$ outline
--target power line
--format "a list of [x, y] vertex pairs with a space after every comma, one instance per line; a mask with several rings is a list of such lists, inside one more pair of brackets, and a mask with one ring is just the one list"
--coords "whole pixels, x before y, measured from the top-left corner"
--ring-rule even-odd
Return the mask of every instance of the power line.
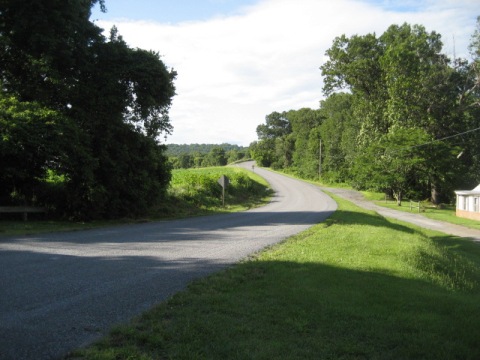
[[460, 136], [465, 135], [465, 134], [480, 130], [480, 127], [478, 127], [478, 128], [466, 131], [466, 132], [461, 133], [449, 136], [439, 139], [434, 140], [429, 142], [417, 145], [409, 146], [398, 149], [398, 150], [415, 148], [420, 147], [431, 144], [437, 142]]

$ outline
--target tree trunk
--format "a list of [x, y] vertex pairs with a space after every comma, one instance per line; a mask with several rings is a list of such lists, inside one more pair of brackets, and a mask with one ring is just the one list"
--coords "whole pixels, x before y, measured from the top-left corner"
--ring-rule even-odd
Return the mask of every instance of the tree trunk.
[[440, 202], [440, 193], [438, 192], [436, 187], [435, 184], [431, 184], [431, 201], [436, 207]]
[[393, 194], [395, 198], [397, 201], [397, 206], [401, 206], [402, 196], [402, 191], [400, 190], [397, 192], [393, 191]]

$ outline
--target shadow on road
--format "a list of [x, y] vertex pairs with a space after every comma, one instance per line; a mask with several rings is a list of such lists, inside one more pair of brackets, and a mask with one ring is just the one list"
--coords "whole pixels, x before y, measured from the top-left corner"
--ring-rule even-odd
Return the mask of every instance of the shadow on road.
[[[88, 244], [101, 243], [106, 241], [119, 243], [137, 241], [149, 241], [153, 242], [174, 240], [179, 241], [198, 240], [206, 238], [212, 239], [212, 232], [220, 230], [233, 230], [245, 227], [265, 227], [283, 225], [290, 225], [295, 226], [300, 225], [311, 226], [328, 218], [332, 213], [331, 211], [307, 212], [270, 212], [253, 211], [238, 213], [217, 215], [170, 221], [165, 221], [109, 227], [82, 231], [54, 233], [0, 238], [0, 244], [21, 242], [26, 240], [30, 242], [50, 242], [67, 243]], [[204, 231], [208, 232], [202, 235]]]
[[[228, 265], [224, 261], [213, 259], [188, 258], [165, 261], [162, 257], [134, 256], [94, 257], [83, 257], [24, 251], [8, 251], [8, 257], [12, 259], [20, 257], [29, 264], [33, 273], [37, 273], [36, 278], [27, 280], [22, 273], [15, 273], [15, 269], [4, 268], [0, 277], [0, 359], [44, 359], [59, 358], [72, 349], [101, 337], [114, 324], [124, 322], [184, 288], [191, 281], [219, 270]], [[38, 272], [34, 269], [40, 264], [48, 264], [52, 265], [39, 267]], [[9, 266], [2, 261], [2, 265]]]

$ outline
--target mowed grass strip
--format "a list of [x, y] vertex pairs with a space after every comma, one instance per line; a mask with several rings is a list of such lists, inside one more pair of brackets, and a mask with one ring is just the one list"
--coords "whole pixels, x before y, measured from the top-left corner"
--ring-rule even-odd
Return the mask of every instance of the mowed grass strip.
[[91, 359], [467, 359], [480, 359], [480, 245], [467, 240], [453, 237], [383, 218], [375, 213], [362, 210], [348, 202], [336, 198], [340, 209], [328, 220], [229, 269], [193, 283], [187, 289], [126, 325], [118, 327], [108, 336], [93, 346], [75, 353], [72, 357]]
[[480, 221], [468, 219], [456, 216], [456, 206], [451, 204], [441, 204], [440, 206], [436, 206], [428, 201], [421, 201], [420, 204], [421, 207], [419, 212], [418, 206], [419, 202], [417, 201], [410, 202], [409, 199], [402, 201], [401, 206], [398, 206], [396, 200], [391, 200], [385, 201], [385, 194], [376, 192], [362, 191], [362, 193], [366, 199], [373, 201], [378, 205], [400, 211], [412, 213], [418, 213], [432, 219], [451, 223], [475, 229], [480, 230]]

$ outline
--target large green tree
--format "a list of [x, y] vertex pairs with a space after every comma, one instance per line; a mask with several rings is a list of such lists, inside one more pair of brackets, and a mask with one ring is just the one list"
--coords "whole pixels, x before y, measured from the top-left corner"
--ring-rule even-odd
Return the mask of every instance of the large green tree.
[[222, 147], [218, 146], [212, 148], [205, 158], [203, 162], [203, 166], [223, 166], [227, 164], [226, 152], [225, 151]]
[[255, 141], [250, 144], [249, 149], [253, 159], [256, 161], [259, 166], [270, 167], [273, 163], [277, 161], [275, 154], [275, 139], [265, 139], [263, 140]]
[[294, 142], [293, 157], [293, 165], [295, 172], [304, 177], [309, 178], [314, 178], [318, 176], [319, 162], [319, 148], [320, 138], [318, 129], [323, 120], [322, 114], [317, 110], [306, 108], [289, 111], [287, 115], [292, 127], [292, 138]]
[[[467, 127], [472, 130], [480, 128], [480, 15], [477, 19], [476, 28], [472, 36], [469, 49], [472, 57], [472, 63], [464, 61], [459, 64], [461, 76], [459, 76], [459, 88], [462, 89], [461, 95], [459, 100], [460, 106], [465, 116]], [[470, 186], [480, 183], [480, 131], [473, 131], [465, 136], [461, 136], [463, 151], [462, 156], [470, 166]]]
[[348, 93], [334, 93], [320, 103], [320, 112], [324, 118], [320, 131], [323, 146], [322, 153], [323, 157], [322, 164], [322, 177], [327, 180], [338, 182], [346, 182], [351, 179], [350, 170], [354, 164], [357, 156], [358, 150], [357, 142], [359, 131], [359, 121], [352, 115], [352, 107], [353, 95]]
[[[166, 67], [156, 52], [129, 48], [114, 27], [107, 39], [99, 27], [89, 21], [92, 6], [98, 3], [104, 8], [103, 0], [46, 1], [30, 0], [21, 1], [5, 0], [0, 3], [0, 80], [4, 97], [13, 97], [21, 104], [36, 104], [38, 111], [67, 119], [63, 122], [55, 121], [55, 132], [60, 133], [65, 123], [72, 125], [71, 141], [60, 147], [54, 137], [32, 138], [31, 142], [42, 140], [42, 147], [48, 149], [45, 159], [38, 158], [37, 169], [47, 170], [52, 167], [65, 177], [63, 189], [65, 194], [62, 210], [69, 216], [86, 217], [114, 217], [140, 214], [161, 197], [169, 181], [170, 173], [164, 153], [165, 147], [159, 143], [160, 136], [171, 133], [172, 128], [167, 114], [175, 91], [173, 83], [176, 73]], [[25, 132], [35, 133], [34, 121], [23, 121]], [[19, 162], [18, 167], [24, 167], [22, 171], [28, 173], [32, 164]], [[13, 190], [10, 186], [2, 186], [3, 198]], [[5, 141], [0, 149], [8, 149], [15, 140], [10, 137], [8, 145]], [[26, 155], [35, 144], [27, 144], [22, 157]], [[4, 140], [7, 127], [0, 130]], [[1, 151], [2, 161], [7, 155], [6, 150]], [[11, 125], [11, 117], [3, 117]]]
[[[380, 37], [370, 34], [364, 36], [340, 37], [335, 40], [332, 47], [326, 52], [330, 59], [322, 67], [322, 72], [325, 77], [325, 94], [329, 95], [338, 90], [347, 89], [353, 94], [352, 114], [359, 124], [356, 142], [359, 157], [372, 146], [383, 145], [387, 138], [395, 145], [395, 138], [390, 134], [420, 130], [426, 133], [426, 142], [442, 140], [449, 135], [466, 131], [469, 127], [464, 112], [459, 106], [459, 84], [466, 79], [450, 64], [450, 60], [441, 53], [442, 45], [440, 35], [434, 32], [427, 32], [423, 26], [404, 24], [400, 26], [393, 25]], [[425, 159], [423, 192], [431, 191], [432, 200], [439, 201], [439, 190], [449, 194], [455, 181], [448, 169], [456, 169], [459, 173], [462, 165], [456, 158], [453, 151], [446, 152], [436, 146], [428, 153], [424, 153]], [[398, 155], [398, 162], [405, 161], [408, 168], [409, 158]], [[415, 178], [417, 174], [412, 173], [408, 176]], [[386, 163], [391, 162], [389, 158], [384, 157]], [[450, 147], [455, 148], [453, 142]]]
[[454, 188], [471, 188], [480, 182], [480, 17], [470, 45], [473, 62], [462, 59], [451, 59], [443, 54], [441, 38], [437, 32], [429, 32], [421, 25], [392, 25], [380, 36], [373, 34], [337, 37], [326, 53], [329, 58], [321, 68], [324, 79], [324, 92], [326, 99], [320, 102], [320, 109], [304, 109], [267, 115], [266, 122], [257, 127], [258, 141], [251, 145], [252, 154], [261, 165], [285, 168], [307, 178], [312, 178], [318, 175], [321, 155], [322, 178], [328, 181], [349, 182], [359, 188], [369, 188], [388, 192], [396, 196], [399, 203], [404, 195], [416, 198], [430, 198], [435, 203], [452, 199]]
[[271, 166], [281, 168], [283, 168], [284, 164], [290, 162], [291, 158], [291, 152], [289, 148], [291, 143], [287, 141], [287, 137], [292, 131], [290, 122], [287, 117], [287, 113], [285, 112], [280, 113], [276, 111], [266, 116], [264, 124], [258, 125], [256, 130], [259, 141], [250, 145], [253, 158], [262, 166]]
[[426, 149], [420, 148], [415, 148], [417, 144], [428, 141], [429, 137], [422, 129], [410, 129], [398, 128], [381, 137], [375, 142], [370, 144], [356, 159], [351, 170], [354, 175], [354, 181], [359, 182], [360, 187], [367, 187], [379, 191], [390, 190], [400, 206], [405, 194], [416, 196], [410, 191], [415, 188], [415, 184], [423, 174], [421, 170], [426, 167], [426, 158], [424, 153]]
[[58, 167], [68, 159], [69, 153], [78, 143], [79, 134], [72, 121], [58, 112], [47, 108], [35, 102], [21, 102], [12, 95], [6, 96], [0, 92], [0, 150], [2, 169], [0, 173], [0, 182], [2, 191], [0, 191], [0, 203], [6, 203], [10, 202], [22, 204], [30, 200], [41, 201], [45, 188], [41, 185], [47, 175], [47, 170], [54, 172], [62, 172]]

